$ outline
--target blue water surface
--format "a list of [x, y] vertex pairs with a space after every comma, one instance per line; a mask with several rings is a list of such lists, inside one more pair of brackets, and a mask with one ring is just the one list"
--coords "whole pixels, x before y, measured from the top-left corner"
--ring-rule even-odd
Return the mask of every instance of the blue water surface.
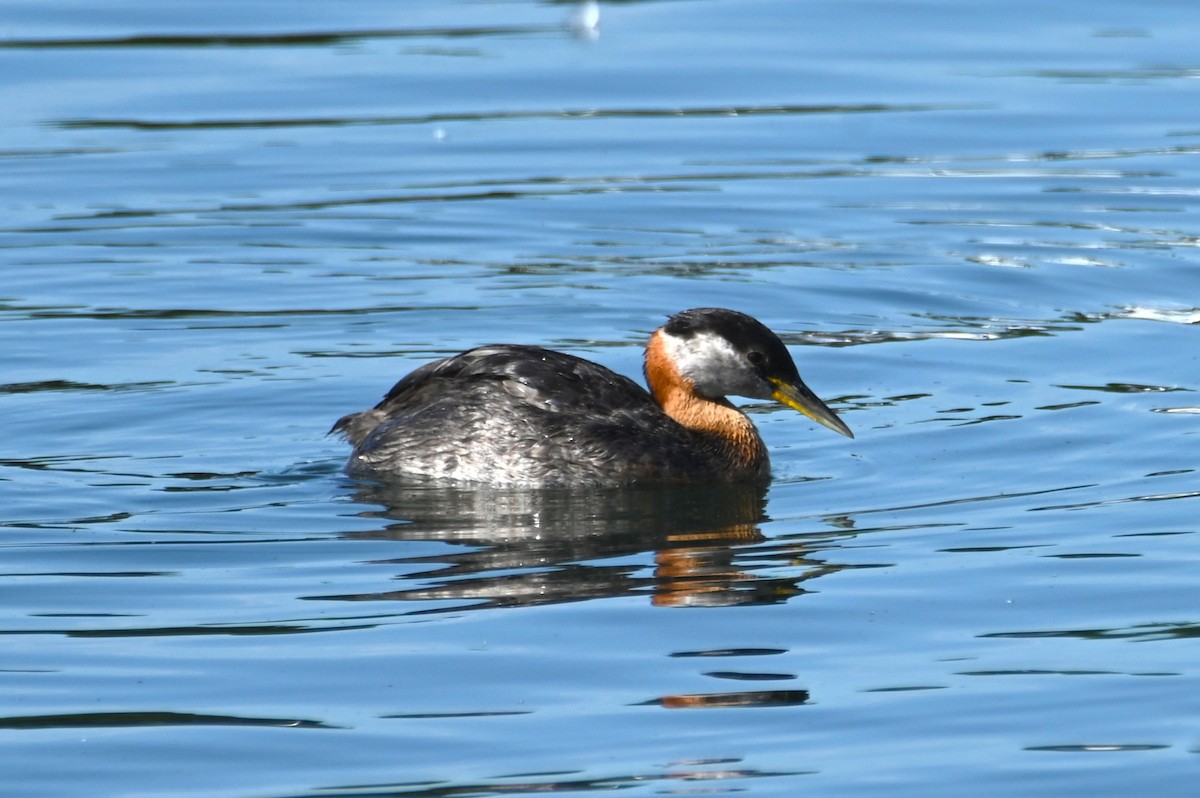
[[[8, 2], [0, 35], [0, 331], [0, 635], [0, 746], [6, 794], [282, 798], [626, 793], [862, 796], [1191, 795], [1200, 751], [1198, 476], [1200, 273], [1200, 7], [1188, 2], [653, 0], [583, 4], [521, 0], [146, 3]], [[749, 311], [782, 335], [809, 383], [857, 432], [851, 442], [769, 402], [746, 404], [773, 454], [770, 490], [537, 491], [376, 485], [342, 476], [346, 445], [325, 433], [340, 415], [367, 407], [417, 364], [485, 342], [516, 341], [563, 348], [637, 377], [644, 339], [672, 311], [709, 304]]]

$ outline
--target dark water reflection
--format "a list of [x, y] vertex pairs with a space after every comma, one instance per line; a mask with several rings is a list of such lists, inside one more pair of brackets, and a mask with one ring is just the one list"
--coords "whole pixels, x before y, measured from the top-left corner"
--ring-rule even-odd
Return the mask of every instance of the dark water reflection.
[[0, 717], [0, 729], [30, 730], [41, 729], [86, 729], [161, 726], [226, 726], [299, 728], [318, 729], [331, 727], [318, 721], [282, 718], [260, 718], [225, 715], [208, 715], [193, 713], [167, 712], [97, 712], [52, 715]]
[[[347, 533], [346, 538], [445, 542], [464, 549], [450, 553], [380, 560], [376, 564], [405, 566], [403, 589], [364, 594], [310, 597], [352, 601], [406, 601], [435, 600], [470, 601], [473, 608], [524, 606], [647, 593], [656, 606], [723, 606], [778, 603], [805, 592], [798, 583], [845, 567], [811, 559], [807, 541], [793, 541], [766, 551], [760, 523], [765, 520], [765, 489], [749, 486], [719, 486], [598, 490], [522, 490], [414, 485], [364, 484], [355, 491], [356, 501], [383, 507], [363, 514], [392, 521], [378, 530]], [[764, 576], [763, 560], [787, 566], [787, 576]], [[653, 570], [647, 575], [645, 561], [637, 555], [653, 552]], [[754, 556], [754, 566], [739, 564], [747, 556]]]
[[298, 33], [246, 34], [171, 34], [98, 37], [8, 39], [0, 42], [0, 49], [31, 50], [49, 49], [144, 48], [304, 47], [323, 47], [343, 45], [373, 39], [437, 38], [444, 39], [492, 37], [551, 32], [561, 29], [561, 26], [511, 25], [513, 26], [413, 28], [314, 31]]
[[[426, 784], [409, 782], [386, 785], [370, 785], [366, 787], [335, 787], [320, 790], [319, 794], [325, 798], [454, 798], [458, 796], [485, 796], [603, 792], [641, 788], [648, 784], [660, 784], [659, 793], [692, 793], [701, 791], [686, 785], [696, 782], [714, 782], [809, 775], [806, 771], [783, 770], [767, 771], [746, 767], [737, 759], [723, 760], [701, 760], [677, 763], [666, 772], [649, 772], [599, 778], [583, 778], [579, 772], [528, 773], [491, 782], [452, 784]], [[703, 792], [731, 792], [740, 788], [703, 789]], [[288, 798], [303, 798], [314, 794], [304, 791]]]
[[[54, 122], [57, 126], [67, 129], [191, 130], [251, 128], [334, 127], [370, 125], [421, 125], [433, 123], [514, 120], [675, 119], [679, 118], [744, 117], [767, 115], [912, 113], [952, 109], [947, 106], [919, 105], [894, 105], [868, 103], [864, 104], [668, 107], [660, 108], [562, 108], [550, 110], [512, 110], [485, 112], [444, 112], [435, 114], [362, 117], [324, 117], [237, 119], [214, 119], [179, 121], [117, 118], [65, 119]], [[718, 174], [677, 177], [673, 179], [721, 179], [753, 177], [764, 178], [769, 175]], [[851, 176], [855, 173], [840, 171], [801, 176]]]

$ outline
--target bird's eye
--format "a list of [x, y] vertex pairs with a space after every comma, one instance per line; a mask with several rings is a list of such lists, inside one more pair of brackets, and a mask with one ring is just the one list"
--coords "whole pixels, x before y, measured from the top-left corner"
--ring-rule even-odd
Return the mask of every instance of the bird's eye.
[[747, 358], [752, 365], [761, 366], [765, 360], [763, 353], [756, 350], [752, 350], [747, 354]]

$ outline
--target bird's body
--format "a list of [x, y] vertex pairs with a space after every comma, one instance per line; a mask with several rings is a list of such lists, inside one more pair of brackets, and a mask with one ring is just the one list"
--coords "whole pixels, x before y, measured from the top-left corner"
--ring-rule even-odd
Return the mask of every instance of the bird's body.
[[728, 394], [779, 399], [834, 430], [850, 435], [849, 429], [803, 385], [787, 350], [775, 335], [751, 317], [728, 310], [705, 308], [678, 313], [652, 335], [646, 351], [645, 373], [651, 392], [605, 367], [574, 356], [532, 346], [504, 344], [484, 346], [418, 368], [398, 382], [375, 408], [343, 417], [334, 427], [355, 447], [346, 469], [352, 474], [378, 478], [420, 478], [491, 484], [541, 486], [615, 486], [638, 483], [765, 482], [769, 477], [769, 456], [751, 420], [723, 397]]

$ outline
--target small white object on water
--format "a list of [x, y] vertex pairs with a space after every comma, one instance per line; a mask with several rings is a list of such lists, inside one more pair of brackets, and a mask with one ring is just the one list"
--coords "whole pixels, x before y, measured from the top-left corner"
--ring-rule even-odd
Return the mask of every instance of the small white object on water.
[[599, 37], [600, 11], [599, 3], [595, 0], [583, 0], [577, 6], [570, 20], [570, 27], [577, 36], [593, 40]]

